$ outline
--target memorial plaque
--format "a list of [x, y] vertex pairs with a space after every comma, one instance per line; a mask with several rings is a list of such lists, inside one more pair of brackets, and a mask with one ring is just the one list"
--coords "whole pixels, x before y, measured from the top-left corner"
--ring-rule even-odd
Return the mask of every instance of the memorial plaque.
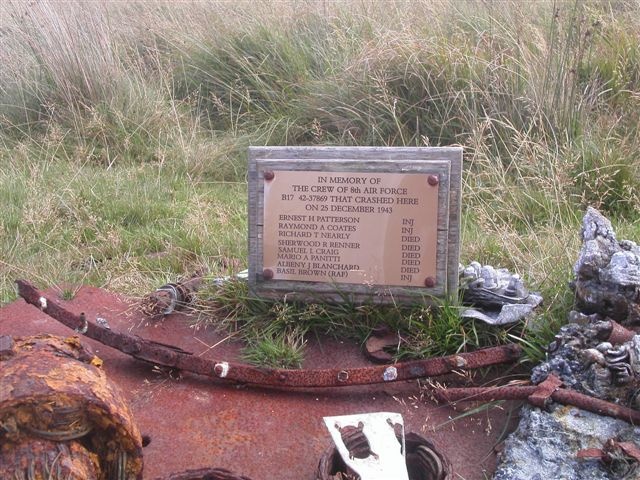
[[436, 267], [438, 183], [436, 176], [426, 174], [278, 171], [264, 186], [263, 268], [273, 271], [273, 279], [399, 286], [424, 286], [427, 277], [436, 278]]
[[249, 283], [256, 294], [273, 298], [323, 299], [338, 301], [348, 295], [354, 302], [393, 302], [416, 301], [417, 297], [441, 296], [457, 288], [461, 148], [404, 148], [274, 147], [250, 149], [249, 184], [250, 244]]

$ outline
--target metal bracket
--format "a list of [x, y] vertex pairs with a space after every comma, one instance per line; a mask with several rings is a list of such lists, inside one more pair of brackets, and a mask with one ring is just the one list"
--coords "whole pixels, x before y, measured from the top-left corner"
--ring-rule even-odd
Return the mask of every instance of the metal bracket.
[[331, 417], [324, 417], [324, 421], [339, 452], [346, 465], [358, 474], [362, 480], [409, 480], [405, 457], [404, 426], [402, 417], [399, 413], [383, 412]]

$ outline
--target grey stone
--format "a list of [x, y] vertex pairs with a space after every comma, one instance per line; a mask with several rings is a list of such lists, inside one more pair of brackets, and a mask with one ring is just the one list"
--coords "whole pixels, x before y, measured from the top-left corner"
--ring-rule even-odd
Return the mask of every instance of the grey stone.
[[637, 301], [640, 290], [640, 248], [633, 242], [628, 240], [618, 241], [610, 221], [595, 209], [589, 207], [583, 219], [582, 232], [582, 247], [577, 261], [574, 266], [575, 279], [572, 285], [576, 293], [576, 302], [581, 312], [586, 314], [597, 313], [607, 316], [625, 325], [640, 324], [640, 308]]
[[640, 444], [640, 430], [623, 421], [601, 416], [575, 408], [557, 407], [550, 413], [525, 405], [521, 412], [521, 419], [518, 429], [506, 440], [500, 463], [493, 480], [531, 480], [537, 478], [553, 480], [618, 480], [622, 478], [638, 478], [638, 473], [627, 472], [627, 477], [620, 476], [622, 466], [612, 465], [610, 469], [598, 460], [582, 460], [575, 458], [579, 450], [590, 448], [602, 448], [608, 439], [615, 438], [619, 441], [632, 441]]
[[542, 382], [552, 373], [559, 377], [567, 388], [571, 388], [579, 392], [634, 408], [638, 407], [639, 398], [636, 394], [640, 388], [640, 336], [636, 336], [630, 341], [616, 346], [605, 340], [610, 332], [609, 322], [600, 321], [598, 316], [590, 316], [591, 323], [585, 324], [570, 324], [563, 326], [548, 349], [548, 359], [533, 369], [531, 379], [534, 384]]
[[[542, 382], [551, 374], [558, 376], [566, 388], [632, 408], [639, 408], [640, 401], [640, 334], [633, 337], [631, 341], [614, 345], [608, 341], [612, 327], [609, 317], [626, 324], [639, 323], [640, 318], [638, 304], [640, 280], [640, 248], [632, 241], [617, 241], [611, 222], [594, 209], [589, 208], [583, 220], [582, 233], [583, 246], [574, 268], [576, 278], [573, 283], [578, 310], [569, 313], [569, 324], [562, 327], [547, 350], [547, 360], [533, 369], [531, 379], [534, 384]], [[626, 422], [584, 411], [573, 406], [555, 406], [551, 413], [526, 405], [521, 412], [521, 421], [515, 432], [507, 439], [494, 480], [532, 480], [540, 478], [558, 480], [640, 479], [640, 466], [619, 456], [614, 456], [614, 461], [606, 464], [597, 459], [577, 459], [579, 450], [593, 448], [602, 449], [609, 440], [640, 444], [640, 429]]]

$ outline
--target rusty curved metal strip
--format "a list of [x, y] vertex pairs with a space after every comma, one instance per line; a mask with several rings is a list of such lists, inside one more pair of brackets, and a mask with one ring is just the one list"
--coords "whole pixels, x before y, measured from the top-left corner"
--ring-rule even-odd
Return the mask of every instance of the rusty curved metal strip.
[[177, 347], [157, 343], [134, 335], [113, 331], [103, 326], [90, 322], [82, 315], [73, 314], [45, 295], [28, 282], [19, 279], [17, 283], [19, 295], [29, 303], [41, 309], [50, 316], [70, 328], [82, 333], [86, 336], [141, 360], [218, 379], [262, 386], [281, 388], [309, 388], [350, 386], [392, 382], [447, 374], [455, 370], [467, 370], [517, 361], [521, 354], [521, 348], [515, 344], [478, 350], [473, 352], [435, 358], [397, 363], [393, 365], [337, 369], [294, 370], [266, 368], [224, 361], [209, 360], [190, 354]]

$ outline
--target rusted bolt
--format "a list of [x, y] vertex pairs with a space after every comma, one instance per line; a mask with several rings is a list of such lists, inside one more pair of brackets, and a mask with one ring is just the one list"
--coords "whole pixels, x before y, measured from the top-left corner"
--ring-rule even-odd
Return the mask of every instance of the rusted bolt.
[[272, 171], [268, 170], [269, 171], [264, 171], [263, 176], [266, 181], [270, 181], [274, 179], [275, 175], [276, 174]]
[[428, 184], [431, 186], [437, 186], [439, 183], [439, 177], [436, 175], [429, 175], [427, 179]]
[[436, 283], [434, 278], [430, 276], [428, 277], [426, 277], [424, 283], [425, 287], [429, 288], [433, 288], [434, 287]]
[[347, 371], [343, 370], [338, 373], [337, 378], [339, 382], [343, 383], [347, 381], [349, 377], [349, 373]]
[[388, 366], [385, 370], [383, 374], [383, 379], [385, 382], [392, 381], [396, 380], [398, 376], [398, 372], [396, 367], [392, 366]]
[[264, 280], [269, 280], [273, 279], [274, 275], [273, 271], [270, 269], [264, 269], [263, 272], [263, 276]]
[[0, 360], [7, 358], [15, 354], [14, 345], [14, 341], [12, 337], [7, 335], [2, 335], [0, 338]]
[[221, 378], [225, 378], [227, 375], [230, 367], [229, 366], [228, 362], [221, 362], [216, 364], [214, 367], [214, 373]]
[[455, 356], [450, 359], [450, 365], [455, 368], [462, 368], [466, 367], [467, 363], [467, 362], [463, 357], [459, 356]]

